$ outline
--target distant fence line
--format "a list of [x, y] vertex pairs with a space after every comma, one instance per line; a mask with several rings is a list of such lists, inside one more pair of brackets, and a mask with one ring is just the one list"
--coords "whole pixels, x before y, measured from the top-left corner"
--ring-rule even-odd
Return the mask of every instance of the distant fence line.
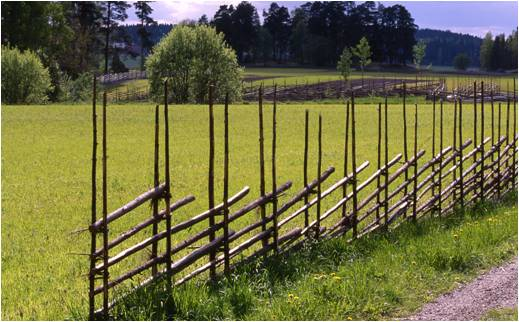
[[130, 80], [142, 79], [146, 79], [147, 75], [146, 71], [130, 70], [130, 71], [122, 73], [113, 73], [101, 75], [97, 77], [97, 81], [102, 84], [112, 84]]
[[[102, 117], [102, 217], [97, 217], [97, 121], [96, 100], [93, 101], [93, 143], [92, 160], [91, 244], [89, 282], [89, 318], [109, 319], [109, 310], [118, 302], [109, 299], [109, 290], [151, 269], [149, 277], [137, 285], [138, 289], [164, 278], [169, 290], [208, 270], [209, 278], [215, 279], [221, 274], [228, 275], [236, 265], [263, 256], [295, 250], [306, 241], [334, 238], [348, 234], [352, 240], [380, 229], [386, 230], [409, 220], [414, 222], [427, 214], [444, 216], [458, 207], [462, 210], [469, 204], [490, 199], [497, 199], [517, 186], [517, 168], [516, 97], [508, 98], [504, 114], [501, 104], [491, 104], [492, 122], [491, 137], [485, 136], [484, 115], [490, 107], [474, 101], [474, 138], [464, 138], [462, 129], [464, 113], [461, 100], [455, 100], [453, 133], [445, 133], [443, 119], [445, 107], [442, 100], [433, 97], [433, 127], [431, 153], [420, 166], [418, 160], [425, 160], [426, 150], [418, 150], [418, 108], [414, 107], [414, 135], [411, 150], [407, 141], [407, 123], [404, 122], [403, 152], [389, 159], [388, 150], [388, 102], [378, 104], [378, 151], [375, 171], [363, 182], [359, 182], [358, 174], [366, 170], [371, 162], [357, 163], [356, 146], [357, 142], [355, 92], [350, 92], [345, 107], [344, 161], [341, 168], [341, 178], [323, 190], [323, 185], [334, 171], [335, 167], [322, 168], [322, 116], [318, 116], [317, 138], [317, 166], [315, 179], [309, 183], [308, 147], [309, 143], [309, 112], [305, 113], [304, 163], [301, 174], [305, 184], [283, 204], [279, 204], [279, 196], [287, 194], [292, 185], [291, 181], [278, 185], [276, 180], [277, 108], [276, 90], [274, 86], [271, 145], [271, 190], [266, 187], [265, 151], [263, 107], [263, 88], [258, 88], [259, 142], [259, 175], [260, 191], [254, 200], [236, 210], [236, 204], [251, 192], [248, 186], [229, 196], [229, 124], [227, 99], [224, 108], [224, 133], [223, 198], [216, 198], [214, 193], [215, 145], [212, 87], [209, 92], [209, 133], [208, 206], [207, 210], [185, 221], [173, 223], [174, 214], [196, 199], [191, 194], [171, 203], [169, 151], [168, 92], [164, 84], [164, 181], [159, 180], [159, 130], [160, 110], [157, 104], [155, 111], [154, 154], [154, 186], [127, 204], [109, 213], [107, 207], [107, 161], [106, 92], [103, 98]], [[109, 224], [128, 214], [148, 201], [152, 202], [152, 216], [116, 236], [109, 236]], [[132, 255], [151, 247], [150, 256], [142, 263], [113, 278], [109, 275], [109, 269]], [[148, 227], [152, 227], [151, 235], [110, 257], [109, 251]], [[232, 222], [246, 215], [253, 216], [256, 210], [262, 217], [243, 227], [231, 227]], [[329, 209], [321, 209], [322, 199], [332, 196], [335, 191], [335, 204]], [[485, 95], [483, 82], [479, 84], [474, 83], [474, 98]], [[172, 236], [188, 229], [192, 231], [187, 239], [175, 241]], [[403, 119], [408, 113], [406, 105], [406, 86], [403, 86]], [[444, 146], [445, 135], [453, 135], [453, 146]], [[102, 307], [96, 310], [95, 299], [102, 293]], [[195, 243], [205, 239], [207, 242], [192, 249]], [[195, 224], [206, 222], [205, 228], [195, 228]], [[502, 133], [503, 113], [507, 129]], [[197, 267], [196, 262], [204, 258], [208, 260]], [[159, 223], [165, 223], [165, 230], [159, 231]], [[98, 236], [102, 237], [102, 245], [97, 247]], [[159, 201], [164, 201], [164, 209], [160, 210]], [[499, 116], [494, 123], [495, 108]], [[295, 223], [295, 218], [301, 218], [300, 223]], [[94, 98], [96, 93], [96, 86], [94, 81]], [[174, 278], [184, 271], [182, 277]]]

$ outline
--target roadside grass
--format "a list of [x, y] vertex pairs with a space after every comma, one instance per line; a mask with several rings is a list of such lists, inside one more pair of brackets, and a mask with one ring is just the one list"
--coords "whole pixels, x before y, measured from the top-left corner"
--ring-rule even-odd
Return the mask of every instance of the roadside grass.
[[[470, 280], [482, 271], [509, 259], [517, 254], [517, 194], [513, 191], [499, 204], [483, 203], [465, 212], [464, 216], [459, 212], [443, 217], [426, 218], [416, 224], [409, 222], [388, 233], [375, 233], [350, 243], [344, 238], [306, 244], [300, 251], [255, 262], [239, 268], [228, 278], [223, 277], [214, 284], [200, 280], [195, 280], [175, 289], [169, 297], [162, 284], [130, 294], [113, 309], [114, 319], [127, 320], [284, 320], [375, 320], [401, 318], [408, 316], [425, 303], [465, 282]], [[501, 311], [487, 315], [491, 319], [517, 317], [516, 311]]]
[[488, 321], [517, 321], [518, 319], [518, 313], [517, 306], [513, 308], [503, 308], [493, 309], [487, 312], [481, 319], [481, 320]]
[[[89, 241], [88, 233], [70, 233], [88, 226], [90, 220], [91, 148], [91, 105], [4, 106], [2, 110], [2, 218], [2, 319], [62, 319], [68, 316], [68, 307], [78, 306], [86, 313], [88, 300], [88, 284], [87, 280]], [[133, 199], [153, 185], [153, 136], [154, 104], [108, 105], [108, 212]], [[323, 169], [333, 165], [337, 170], [327, 181], [325, 187], [342, 177], [345, 111], [344, 105], [305, 104], [303, 109], [300, 105], [278, 104], [278, 136], [277, 161], [278, 185], [291, 179], [293, 188], [280, 200], [281, 204], [303, 185], [304, 118], [305, 108], [310, 111], [309, 177], [315, 178], [317, 159], [317, 119], [319, 112], [323, 117]], [[174, 214], [173, 224], [207, 210], [208, 130], [207, 105], [171, 105], [171, 168], [173, 201], [192, 193], [197, 200]], [[234, 194], [245, 186], [250, 186], [250, 193], [233, 210], [259, 197], [258, 157], [258, 116], [256, 104], [230, 106], [230, 193]], [[369, 160], [372, 164], [358, 176], [362, 181], [375, 171], [377, 155], [377, 106], [357, 104], [357, 163]], [[215, 105], [216, 155], [215, 194], [219, 201], [223, 193], [223, 106]], [[402, 105], [398, 104], [388, 108], [390, 158], [403, 151]], [[432, 125], [432, 109], [430, 104], [420, 104], [418, 108], [419, 118], [419, 148], [428, 151], [420, 163], [431, 157]], [[129, 216], [116, 221], [109, 232], [112, 237], [150, 216], [152, 210], [146, 205], [139, 208]], [[445, 104], [444, 146], [452, 142], [453, 104]], [[143, 251], [120, 263], [121, 267], [110, 271], [113, 276], [145, 259], [148, 254]], [[270, 152], [272, 107], [265, 103], [265, 150]], [[466, 105], [463, 138], [472, 137], [473, 122], [471, 105]], [[408, 99], [408, 147], [413, 143], [413, 99]], [[243, 227], [259, 218], [259, 214], [250, 214], [233, 223], [233, 227]], [[114, 250], [112, 255], [150, 234], [148, 229]], [[175, 243], [208, 224], [204, 222], [192, 229], [174, 236]], [[329, 207], [337, 200], [336, 195], [322, 201], [322, 209]], [[485, 114], [486, 134], [490, 134], [490, 112]], [[270, 168], [270, 153], [266, 154], [266, 169]], [[503, 118], [501, 133], [505, 134], [505, 123]], [[339, 218], [334, 213], [329, 222], [335, 221]], [[267, 174], [267, 188], [271, 181]], [[99, 175], [99, 201], [101, 179]], [[102, 202], [98, 202], [98, 215]]]

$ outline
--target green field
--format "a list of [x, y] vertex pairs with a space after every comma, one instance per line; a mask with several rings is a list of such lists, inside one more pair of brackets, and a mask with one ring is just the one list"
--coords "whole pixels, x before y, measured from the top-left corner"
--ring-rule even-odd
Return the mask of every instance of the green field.
[[[89, 237], [87, 233], [77, 235], [70, 232], [88, 226], [90, 219], [91, 107], [87, 105], [49, 105], [45, 106], [2, 106], [2, 319], [63, 319], [71, 316], [71, 311], [87, 311], [87, 278], [88, 258], [82, 254], [89, 252]], [[108, 211], [112, 210], [129, 201], [152, 185], [153, 163], [153, 104], [109, 105], [108, 116]], [[171, 162], [173, 200], [192, 194], [198, 199], [182, 211], [174, 214], [174, 223], [207, 209], [206, 191], [208, 156], [208, 123], [206, 106], [194, 105], [173, 106], [171, 108]], [[257, 128], [258, 119], [256, 104], [230, 106], [230, 194], [235, 193], [247, 184], [252, 190], [240, 205], [256, 198], [259, 194]], [[278, 185], [290, 179], [294, 185], [282, 202], [302, 186], [304, 109], [295, 104], [278, 106], [278, 148], [277, 159]], [[324, 187], [341, 177], [344, 129], [344, 105], [315, 105], [305, 104], [311, 115], [310, 152], [310, 178], [316, 175], [317, 134], [316, 129], [318, 113], [323, 115], [323, 169], [333, 165], [338, 169]], [[376, 105], [357, 105], [357, 135], [358, 163], [365, 160], [375, 161], [377, 148]], [[401, 105], [391, 105], [389, 109], [389, 158], [403, 150], [402, 136]], [[216, 196], [222, 196], [223, 150], [223, 107], [216, 106]], [[427, 149], [427, 157], [431, 157], [432, 105], [419, 105], [419, 148]], [[150, 215], [150, 209], [146, 204], [129, 218], [117, 220], [109, 233], [113, 236]], [[452, 131], [452, 104], [445, 107], [445, 144], [450, 144]], [[464, 137], [472, 136], [472, 107], [464, 104]], [[271, 108], [269, 104], [265, 110], [267, 160], [270, 160], [270, 132]], [[250, 214], [232, 224], [239, 227], [258, 218], [256, 214]], [[147, 253], [143, 252], [127, 262], [121, 269], [144, 259]], [[412, 99], [408, 116], [410, 147], [412, 140]], [[376, 169], [373, 164], [359, 176], [364, 179]], [[323, 210], [337, 199], [333, 197], [323, 204]], [[490, 113], [486, 112], [487, 134], [490, 126]], [[180, 234], [174, 237], [180, 241], [186, 234]], [[113, 269], [112, 276], [117, 276], [120, 270]], [[267, 188], [271, 180], [267, 175]]]

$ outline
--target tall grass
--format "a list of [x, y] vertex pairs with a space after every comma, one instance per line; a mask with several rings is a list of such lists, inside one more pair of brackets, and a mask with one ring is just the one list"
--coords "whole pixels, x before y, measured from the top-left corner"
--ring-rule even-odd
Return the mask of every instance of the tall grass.
[[388, 233], [380, 233], [364, 237], [351, 243], [342, 238], [307, 244], [298, 251], [245, 265], [234, 272], [230, 278], [222, 278], [214, 284], [200, 280], [190, 282], [176, 289], [169, 297], [162, 284], [132, 293], [116, 306], [113, 312], [115, 319], [132, 320], [161, 320], [165, 319], [186, 320], [359, 320], [386, 319], [403, 317], [420, 307], [423, 303], [469, 279], [482, 270], [517, 255], [517, 193], [508, 194], [502, 204], [481, 203], [465, 213], [465, 217], [459, 212], [443, 218], [427, 218], [417, 224], [407, 223]]

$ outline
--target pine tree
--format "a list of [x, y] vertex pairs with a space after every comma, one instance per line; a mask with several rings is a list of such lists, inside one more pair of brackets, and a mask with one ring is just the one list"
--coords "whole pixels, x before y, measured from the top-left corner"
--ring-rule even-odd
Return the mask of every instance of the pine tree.
[[149, 51], [152, 45], [153, 45], [149, 37], [150, 35], [146, 28], [151, 25], [157, 25], [156, 21], [152, 18], [150, 16], [154, 9], [148, 4], [151, 1], [138, 1], [134, 3], [135, 13], [140, 21], [140, 25], [138, 29], [138, 33], [140, 37], [141, 41], [141, 48], [140, 52], [141, 60], [141, 71], [145, 70], [144, 69], [144, 58], [145, 52]]

